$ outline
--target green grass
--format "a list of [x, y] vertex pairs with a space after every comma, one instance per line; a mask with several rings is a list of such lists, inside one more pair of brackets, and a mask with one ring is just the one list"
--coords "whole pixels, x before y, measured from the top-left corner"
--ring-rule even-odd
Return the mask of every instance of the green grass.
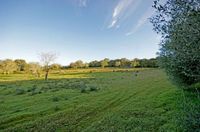
[[135, 69], [140, 70], [137, 76], [134, 70], [116, 70], [119, 72], [113, 72], [113, 70], [100, 70], [92, 71], [77, 70], [69, 72], [68, 71], [55, 73], [50, 74], [50, 79], [45, 82], [42, 78], [37, 79], [27, 74], [1, 75], [0, 82], [0, 131], [72, 131], [153, 131], [180, 131], [182, 130], [176, 120], [177, 115], [180, 111], [179, 107], [177, 103], [182, 97], [180, 91], [168, 81], [166, 75], [161, 70], [155, 69]]

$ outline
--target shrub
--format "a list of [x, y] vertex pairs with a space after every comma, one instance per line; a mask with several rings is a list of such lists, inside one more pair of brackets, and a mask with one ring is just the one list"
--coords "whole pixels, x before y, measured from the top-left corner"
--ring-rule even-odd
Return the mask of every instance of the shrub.
[[34, 90], [35, 91], [30, 91], [32, 92], [28, 94], [31, 96], [38, 94], [38, 92]]
[[82, 87], [81, 89], [81, 93], [86, 93], [86, 88]]
[[57, 106], [55, 106], [54, 111], [59, 111], [61, 109]]
[[27, 92], [32, 92], [36, 90], [36, 86], [34, 84], [33, 87], [27, 90]]
[[90, 91], [97, 91], [98, 90], [97, 86], [91, 86], [89, 87]]
[[16, 95], [20, 95], [25, 93], [25, 90], [21, 89], [18, 89], [17, 87], [16, 91]]
[[68, 97], [64, 97], [65, 100], [69, 100], [69, 98]]
[[59, 98], [57, 97], [53, 97], [52, 100], [54, 102], [58, 102], [59, 100]]

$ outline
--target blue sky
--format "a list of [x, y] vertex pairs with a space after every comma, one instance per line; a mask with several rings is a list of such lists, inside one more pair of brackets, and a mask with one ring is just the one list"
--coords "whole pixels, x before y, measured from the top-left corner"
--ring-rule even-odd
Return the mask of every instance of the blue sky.
[[34, 61], [39, 61], [38, 54], [42, 52], [56, 52], [58, 56], [56, 62], [61, 64], [66, 65], [73, 61], [80, 59], [84, 61], [99, 60], [105, 58], [115, 59], [118, 58], [126, 58], [130, 59], [137, 58], [148, 58], [155, 57], [158, 50], [159, 36], [152, 30], [152, 26], [148, 19], [154, 12], [153, 7], [152, 9], [153, 0], [0, 0], [0, 59], [12, 58], [11, 59], [21, 58], [25, 59], [29, 62]]

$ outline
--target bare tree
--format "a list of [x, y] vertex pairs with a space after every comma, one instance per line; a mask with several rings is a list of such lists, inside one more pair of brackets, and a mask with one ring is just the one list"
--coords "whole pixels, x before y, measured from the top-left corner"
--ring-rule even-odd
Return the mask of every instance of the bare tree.
[[54, 62], [57, 57], [57, 55], [55, 53], [51, 52], [47, 52], [45, 53], [40, 53], [40, 60], [44, 68], [45, 74], [45, 80], [48, 80], [48, 76], [50, 68], [50, 65]]

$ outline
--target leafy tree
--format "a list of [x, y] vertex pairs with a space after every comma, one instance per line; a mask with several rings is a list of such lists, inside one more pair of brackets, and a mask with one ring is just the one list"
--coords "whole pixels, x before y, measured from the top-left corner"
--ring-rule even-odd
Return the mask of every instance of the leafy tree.
[[17, 66], [15, 62], [10, 59], [7, 59], [0, 62], [0, 67], [3, 73], [4, 74], [8, 74], [12, 73], [17, 70]]
[[41, 53], [40, 56], [40, 60], [44, 67], [43, 66], [45, 73], [45, 80], [48, 80], [48, 76], [50, 68], [50, 65], [54, 62], [56, 58], [56, 54], [51, 52], [46, 52], [48, 53]]
[[55, 64], [50, 65], [50, 68], [53, 70], [60, 70], [62, 66], [59, 64], [53, 63]]
[[121, 62], [119, 61], [115, 61], [114, 66], [116, 67], [120, 67], [121, 66]]
[[21, 59], [17, 59], [13, 61], [17, 64], [18, 69], [17, 67], [18, 72], [19, 71], [25, 71], [26, 64], [27, 64], [25, 60]]
[[134, 59], [134, 60], [130, 62], [131, 67], [134, 67], [135, 68], [140, 66], [140, 63], [138, 59]]
[[28, 71], [32, 73], [31, 74], [35, 75], [36, 77], [40, 77], [40, 76], [42, 69], [42, 68], [38, 62], [32, 62], [28, 64], [27, 67]]
[[143, 67], [148, 67], [148, 59], [141, 59], [140, 62], [140, 66]]
[[86, 65], [82, 62], [84, 61], [79, 60], [75, 62], [72, 62], [70, 65], [71, 68], [82, 68]]
[[96, 60], [94, 61], [93, 61], [89, 63], [89, 67], [100, 67], [100, 63]]
[[126, 68], [124, 67], [130, 67], [130, 60], [126, 59], [127, 58], [123, 58], [120, 60], [121, 66], [122, 67]]
[[200, 43], [199, 39], [200, 33], [200, 0], [167, 0], [167, 2], [161, 5], [158, 0], [156, 0], [154, 6], [155, 9], [157, 9], [157, 14], [151, 18], [151, 22], [152, 22], [154, 26], [154, 30], [162, 35], [162, 40], [160, 45], [161, 47], [159, 54], [159, 63], [162, 68], [164, 68], [172, 80], [173, 80], [179, 84], [185, 84], [189, 85], [200, 81]]
[[149, 61], [148, 66], [154, 68], [158, 67], [158, 59], [156, 58], [152, 58], [147, 61]]
[[104, 60], [100, 61], [100, 66], [103, 68], [109, 65], [109, 59], [105, 58]]
[[85, 63], [84, 66], [84, 68], [88, 68], [89, 67], [89, 63]]

